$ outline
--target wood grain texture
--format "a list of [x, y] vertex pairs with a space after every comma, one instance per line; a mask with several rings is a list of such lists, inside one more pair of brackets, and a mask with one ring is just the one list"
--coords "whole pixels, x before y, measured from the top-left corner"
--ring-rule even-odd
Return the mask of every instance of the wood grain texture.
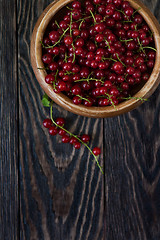
[[16, 24], [16, 8], [15, 1], [7, 1], [1, 0], [0, 3], [0, 71], [0, 138], [0, 239], [5, 240], [18, 239], [18, 221], [19, 223], [18, 214], [19, 199], [18, 196], [18, 129], [17, 125], [18, 121], [17, 106], [17, 49]]
[[[74, 149], [68, 144], [62, 144], [59, 137], [51, 137], [46, 129], [42, 128], [42, 121], [49, 116], [49, 109], [44, 109], [41, 103], [42, 91], [37, 81], [34, 76], [30, 63], [29, 49], [31, 33], [38, 17], [42, 11], [51, 1], [35, 1], [19, 0], [18, 3], [19, 56], [18, 60], [19, 78], [20, 82], [19, 87], [20, 125], [19, 123], [20, 143], [20, 189], [21, 193], [20, 198], [20, 239], [51, 240], [88, 240], [95, 239], [99, 240], [103, 239], [103, 222], [104, 192], [103, 177], [95, 163], [92, 159], [87, 150], [83, 148], [79, 151]], [[88, 133], [92, 136], [91, 147], [96, 146], [103, 146], [103, 120], [97, 120], [85, 118], [69, 113], [56, 105], [54, 105], [54, 117], [63, 116], [68, 120], [66, 127], [72, 132], [77, 134]]]
[[[137, 240], [156, 240], [160, 239], [160, 206], [159, 202], [160, 198], [160, 118], [160, 99], [159, 92], [160, 88], [159, 87], [147, 103], [143, 104], [142, 106], [131, 112], [122, 116], [110, 119], [105, 119], [105, 123], [104, 127], [105, 131], [105, 152], [105, 170], [106, 168], [105, 183], [106, 195], [105, 216], [106, 223], [105, 230], [105, 239], [110, 240]], [[160, 20], [158, 11], [159, 1], [149, 1], [145, 0], [144, 2], [152, 11], [155, 15]]]

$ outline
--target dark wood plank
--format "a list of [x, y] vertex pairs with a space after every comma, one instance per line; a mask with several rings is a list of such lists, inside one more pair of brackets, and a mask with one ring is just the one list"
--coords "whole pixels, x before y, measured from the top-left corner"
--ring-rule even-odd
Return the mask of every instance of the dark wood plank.
[[[87, 150], [83, 148], [79, 151], [74, 149], [68, 144], [62, 144], [59, 137], [51, 137], [48, 133], [42, 126], [42, 122], [49, 114], [49, 110], [44, 108], [41, 103], [41, 98], [43, 94], [37, 82], [31, 69], [29, 51], [30, 37], [37, 18], [42, 11], [51, 1], [23, 0], [19, 0], [18, 3], [19, 52], [19, 77], [20, 81], [19, 90], [20, 100], [20, 127], [19, 131], [20, 135], [20, 169], [21, 209], [21, 220], [20, 239], [70, 240], [72, 239], [76, 240], [99, 240], [103, 239], [103, 210], [104, 204], [103, 187], [103, 176], [89, 154]], [[89, 133], [92, 137], [91, 146], [99, 145], [103, 147], [103, 120], [90, 119], [74, 115], [55, 105], [54, 112], [55, 117], [60, 116], [64, 116], [67, 120], [67, 127], [71, 132], [79, 134], [84, 133]]]
[[[106, 227], [106, 239], [118, 240], [122, 240], [126, 239], [131, 240], [156, 240], [160, 239], [160, 207], [159, 203], [160, 195], [160, 124], [160, 101], [159, 92], [160, 88], [158, 88], [149, 101], [130, 113], [114, 118], [105, 120], [105, 165], [106, 173], [105, 177], [106, 201], [106, 209], [105, 213]], [[144, 3], [155, 13], [156, 17], [160, 17], [159, 12], [160, 2], [145, 0]]]
[[7, 240], [14, 239], [18, 239], [18, 208], [19, 204], [18, 197], [18, 133], [17, 96], [17, 66], [16, 61], [17, 57], [16, 24], [16, 8], [15, 1], [7, 1], [1, 0], [0, 3], [0, 124], [1, 128], [0, 133], [0, 239]]

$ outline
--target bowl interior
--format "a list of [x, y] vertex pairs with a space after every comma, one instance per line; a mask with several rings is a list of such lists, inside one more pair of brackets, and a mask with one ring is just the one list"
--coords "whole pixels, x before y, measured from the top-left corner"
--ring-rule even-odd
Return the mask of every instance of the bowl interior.
[[[131, 110], [142, 103], [139, 99], [133, 99], [125, 101], [117, 105], [115, 110], [114, 106], [100, 107], [86, 107], [82, 105], [77, 105], [73, 104], [71, 99], [70, 99], [65, 95], [61, 93], [59, 94], [51, 93], [51, 91], [48, 91], [50, 97], [66, 109], [72, 112], [77, 113], [84, 116], [97, 117], [105, 117], [118, 115]], [[160, 38], [160, 33], [159, 26], [157, 22], [150, 12], [143, 4], [138, 1], [129, 0], [129, 1], [134, 9], [141, 7], [140, 11], [139, 11], [149, 26], [152, 32], [154, 37], [155, 43], [157, 49], [155, 65], [151, 75], [147, 82], [142, 82], [141, 84], [134, 87], [131, 93], [132, 96], [137, 97], [149, 97], [158, 85], [157, 80], [159, 76], [159, 68], [157, 73], [157, 67], [160, 67], [160, 61], [158, 57], [159, 56]], [[47, 13], [44, 17], [44, 22], [41, 27], [43, 30], [43, 32], [41, 28], [41, 34], [39, 34], [38, 41], [43, 40], [44, 33], [48, 30], [51, 21], [58, 20], [65, 14], [66, 10], [66, 5], [70, 6], [72, 1], [73, 0], [65, 1], [60, 0], [57, 8], [55, 4], [49, 9], [50, 14]], [[38, 64], [40, 67], [44, 67], [42, 60], [42, 48], [39, 44], [38, 52], [39, 56]], [[43, 76], [43, 82], [44, 80], [44, 75], [47, 75], [45, 70]], [[51, 11], [52, 8], [54, 10], [52, 15]], [[155, 20], [157, 23], [154, 24]], [[156, 81], [156, 84], [153, 83]]]

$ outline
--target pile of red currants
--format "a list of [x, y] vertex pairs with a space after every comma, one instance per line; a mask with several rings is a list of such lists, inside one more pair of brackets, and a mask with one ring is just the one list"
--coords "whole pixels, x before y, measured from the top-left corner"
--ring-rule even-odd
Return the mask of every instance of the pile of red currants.
[[66, 6], [66, 13], [60, 21], [53, 20], [49, 25], [42, 41], [43, 53], [42, 59], [47, 73], [45, 80], [47, 84], [52, 84], [55, 92], [59, 93], [61, 92], [69, 97], [75, 105], [82, 104], [87, 107], [96, 106], [106, 106], [110, 105], [114, 106], [132, 96], [132, 91], [135, 87], [143, 85], [149, 78], [152, 72], [154, 65], [156, 53], [153, 34], [142, 16], [138, 13], [139, 9], [133, 9], [128, 1], [118, 0], [85, 0], [82, 6], [80, 1], [75, 1], [70, 5]]

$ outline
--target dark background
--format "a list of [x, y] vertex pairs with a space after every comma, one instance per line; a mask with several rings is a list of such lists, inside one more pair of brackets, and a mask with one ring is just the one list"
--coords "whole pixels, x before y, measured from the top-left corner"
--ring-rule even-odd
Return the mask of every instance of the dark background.
[[[107, 119], [92, 119], [78, 116], [68, 112], [55, 104], [54, 117], [62, 116], [67, 119], [67, 127], [71, 132], [79, 134], [87, 133], [92, 136], [91, 147], [100, 145], [103, 151], [100, 158], [106, 173], [102, 175], [86, 149], [82, 147], [79, 151], [74, 149], [68, 144], [61, 144], [59, 138], [49, 136], [48, 131], [42, 127], [42, 121], [49, 116], [49, 109], [45, 109], [41, 103], [43, 92], [36, 80], [30, 64], [30, 39], [33, 28], [39, 16], [51, 0], [0, 0], [0, 123], [0, 240], [7, 240], [15, 239], [26, 240], [102, 240], [160, 240], [160, 97], [158, 88], [149, 101], [131, 112], [118, 117]], [[143, 1], [160, 21], [160, 0], [143, 0]]]

